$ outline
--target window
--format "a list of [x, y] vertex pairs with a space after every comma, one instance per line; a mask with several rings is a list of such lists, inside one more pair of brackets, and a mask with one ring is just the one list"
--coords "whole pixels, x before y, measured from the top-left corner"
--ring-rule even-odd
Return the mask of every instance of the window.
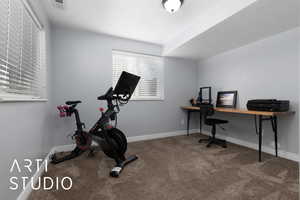
[[133, 100], [164, 100], [164, 79], [163, 60], [161, 57], [144, 55], [140, 54], [130, 53], [119, 51], [112, 51], [113, 63], [113, 85], [115, 86], [123, 70], [137, 75], [141, 77], [140, 81], [132, 97]]
[[42, 90], [45, 89], [43, 72], [46, 71], [42, 69], [43, 45], [43, 36], [41, 29], [41, 27], [32, 16], [33, 12], [30, 12], [28, 5], [24, 0], [1, 0], [0, 3], [0, 98], [6, 99], [29, 99], [40, 98], [42, 94]]

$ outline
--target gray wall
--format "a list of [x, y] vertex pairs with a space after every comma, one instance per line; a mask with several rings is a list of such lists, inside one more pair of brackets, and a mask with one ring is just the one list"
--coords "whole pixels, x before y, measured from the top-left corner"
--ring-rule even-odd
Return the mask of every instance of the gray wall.
[[[0, 103], [0, 125], [1, 129], [0, 134], [1, 139], [0, 152], [1, 163], [0, 168], [0, 198], [9, 200], [14, 199], [19, 195], [20, 191], [13, 191], [9, 190], [9, 178], [13, 175], [8, 172], [14, 159], [21, 161], [25, 158], [31, 159], [44, 158], [46, 153], [52, 148], [53, 144], [50, 143], [49, 137], [51, 128], [48, 123], [48, 118], [49, 102], [13, 102], [11, 103]], [[36, 0], [33, 0], [33, 5], [40, 19], [45, 27], [47, 43], [47, 57], [50, 58], [50, 52], [49, 48], [50, 42], [50, 27], [42, 9], [39, 5]], [[32, 174], [26, 174], [24, 170], [21, 174], [16, 174], [19, 178], [25, 174], [30, 176]], [[47, 79], [49, 80], [51, 74], [48, 67]], [[47, 64], [50, 67], [50, 60], [47, 58]]]
[[[53, 108], [58, 105], [63, 103], [67, 100], [81, 100], [84, 102], [78, 106], [82, 120], [89, 128], [101, 114], [97, 109], [101, 106], [106, 106], [104, 102], [97, 101], [96, 97], [105, 93], [108, 88], [112, 85], [112, 49], [123, 50], [155, 55], [161, 55], [162, 48], [156, 45], [140, 42], [87, 32], [59, 27], [54, 27], [52, 34], [53, 38], [52, 42], [53, 78], [52, 86]], [[134, 136], [182, 130], [186, 129], [186, 125], [180, 123], [182, 119], [186, 119], [185, 113], [180, 109], [180, 105], [186, 105], [191, 97], [195, 95], [197, 83], [197, 63], [188, 60], [165, 58], [165, 101], [131, 101], [121, 109], [118, 120], [119, 122], [119, 128], [125, 132], [127, 136]], [[70, 139], [65, 137], [75, 126], [73, 118], [65, 119], [59, 119], [55, 110], [53, 109], [52, 117], [54, 120], [52, 126], [54, 127], [53, 134], [56, 145], [70, 143]], [[197, 127], [194, 122], [191, 128]]]
[[[199, 85], [204, 86], [213, 86], [213, 97], [216, 97], [217, 91], [238, 90], [238, 108], [246, 108], [247, 99], [264, 98], [269, 98], [286, 99], [291, 101], [291, 109], [298, 113], [292, 116], [279, 117], [279, 137], [280, 149], [289, 152], [298, 153], [299, 129], [299, 120], [298, 116], [299, 108], [299, 51], [300, 27], [248, 45], [205, 60], [199, 63]], [[230, 120], [226, 133], [218, 129], [220, 134], [250, 142], [257, 143], [257, 138], [254, 131], [253, 117], [234, 114], [218, 114], [219, 117]], [[271, 130], [271, 126], [267, 124], [264, 129], [264, 145], [272, 147], [273, 135]]]

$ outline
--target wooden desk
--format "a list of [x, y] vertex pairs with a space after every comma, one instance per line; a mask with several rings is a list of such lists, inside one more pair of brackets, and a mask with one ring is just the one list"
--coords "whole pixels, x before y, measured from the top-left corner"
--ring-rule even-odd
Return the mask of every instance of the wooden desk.
[[[259, 162], [261, 162], [261, 158], [262, 140], [263, 121], [271, 121], [272, 129], [274, 133], [275, 147], [275, 152], [276, 158], [278, 155], [278, 144], [277, 137], [278, 133], [277, 122], [277, 116], [284, 115], [288, 115], [295, 114], [295, 112], [294, 111], [284, 112], [276, 112], [256, 111], [244, 110], [240, 109], [222, 108], [215, 108], [215, 111], [219, 112], [228, 113], [232, 113], [249, 115], [258, 116], [258, 132], [257, 132], [259, 139]], [[188, 112], [187, 121], [187, 135], [189, 135], [189, 131], [190, 113], [193, 112], [199, 112], [200, 114], [200, 132], [202, 132], [202, 115], [200, 111], [200, 107], [187, 106], [183, 106], [182, 109], [187, 111]]]

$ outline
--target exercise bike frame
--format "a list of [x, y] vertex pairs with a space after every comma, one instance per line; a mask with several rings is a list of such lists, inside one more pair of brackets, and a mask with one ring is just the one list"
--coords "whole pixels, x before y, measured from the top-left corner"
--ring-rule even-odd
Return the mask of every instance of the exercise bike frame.
[[[78, 110], [76, 109], [77, 103], [68, 107], [67, 112], [67, 116], [75, 115], [76, 124], [77, 128], [74, 135], [76, 137], [83, 138], [85, 133], [86, 134], [93, 139], [92, 140], [99, 144], [101, 148], [101, 142], [106, 142], [109, 146], [113, 147], [113, 143], [112, 139], [108, 136], [108, 131], [114, 127], [110, 125], [110, 121], [115, 119], [120, 110], [119, 107], [118, 100], [122, 98], [113, 94], [113, 88], [110, 88], [105, 95], [98, 97], [98, 100], [107, 100], [107, 109], [105, 112], [101, 111], [101, 117], [87, 133], [82, 128], [86, 126], [81, 122]], [[111, 170], [110, 175], [113, 177], [118, 177], [121, 172], [126, 165], [138, 159], [138, 157], [134, 155], [127, 158], [119, 153], [112, 147], [110, 150], [114, 156], [112, 158], [116, 161], [116, 166]], [[62, 162], [68, 160], [72, 159], [82, 154], [82, 153], [88, 149], [84, 149], [84, 150], [77, 145], [73, 151], [68, 155], [62, 158], [57, 158], [55, 154], [52, 157], [52, 163], [57, 164]], [[91, 153], [89, 154], [93, 154], [93, 150], [91, 144], [87, 144]], [[113, 102], [114, 101], [117, 103], [113, 104]]]

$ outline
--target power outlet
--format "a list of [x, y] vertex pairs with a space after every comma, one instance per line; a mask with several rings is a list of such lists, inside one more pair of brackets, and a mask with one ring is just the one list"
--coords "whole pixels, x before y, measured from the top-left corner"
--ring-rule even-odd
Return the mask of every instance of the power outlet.
[[181, 119], [181, 123], [180, 121], [181, 125], [185, 125], [185, 120], [183, 119]]

